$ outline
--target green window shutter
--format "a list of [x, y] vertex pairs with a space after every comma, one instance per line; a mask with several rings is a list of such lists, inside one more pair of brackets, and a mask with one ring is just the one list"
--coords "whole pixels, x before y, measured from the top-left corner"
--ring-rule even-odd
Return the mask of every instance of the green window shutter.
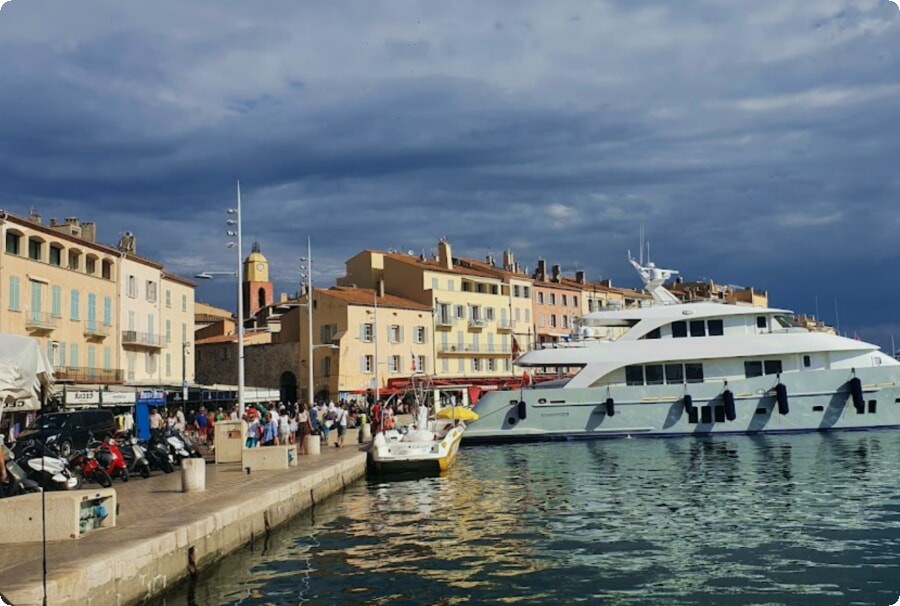
[[112, 326], [112, 302], [110, 297], [104, 297], [103, 323], [108, 326]]
[[78, 343], [72, 343], [70, 349], [70, 358], [69, 365], [73, 367], [79, 367], [79, 358]]
[[79, 320], [79, 309], [80, 305], [79, 296], [79, 291], [75, 290], [71, 290], [71, 296], [70, 315], [72, 320]]
[[51, 308], [51, 312], [52, 316], [57, 317], [61, 317], [61, 287], [57, 285], [52, 287]]
[[111, 369], [111, 351], [109, 346], [103, 348], [103, 367], [106, 371]]

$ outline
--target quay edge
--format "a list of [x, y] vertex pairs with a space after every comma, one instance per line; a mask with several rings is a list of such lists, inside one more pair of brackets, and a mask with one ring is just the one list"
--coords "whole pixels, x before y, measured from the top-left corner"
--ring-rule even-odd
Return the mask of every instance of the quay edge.
[[[321, 468], [300, 472], [257, 472], [252, 475], [272, 480], [269, 484], [250, 491], [239, 490], [215, 495], [185, 494], [185, 506], [161, 516], [148, 516], [146, 524], [121, 526], [72, 542], [48, 544], [48, 553], [58, 548], [66, 557], [49, 565], [47, 584], [48, 603], [56, 605], [126, 606], [143, 603], [163, 593], [187, 577], [192, 553], [194, 566], [200, 571], [266, 533], [267, 528], [275, 528], [366, 474], [366, 452], [354, 451], [351, 455], [324, 462]], [[43, 602], [40, 560], [32, 560], [0, 572], [0, 593], [15, 606], [39, 605]], [[235, 473], [245, 473], [235, 465]]]

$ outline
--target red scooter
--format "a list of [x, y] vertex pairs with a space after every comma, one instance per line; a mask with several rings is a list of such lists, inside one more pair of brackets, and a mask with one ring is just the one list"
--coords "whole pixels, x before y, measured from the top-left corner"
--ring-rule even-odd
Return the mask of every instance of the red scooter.
[[96, 453], [96, 459], [106, 472], [110, 478], [120, 477], [124, 483], [129, 479], [127, 463], [115, 440], [108, 436], [103, 441]]
[[85, 481], [95, 481], [105, 488], [111, 487], [112, 482], [110, 476], [97, 460], [94, 451], [89, 447], [75, 453], [69, 461], [71, 466], [80, 470], [80, 472]]

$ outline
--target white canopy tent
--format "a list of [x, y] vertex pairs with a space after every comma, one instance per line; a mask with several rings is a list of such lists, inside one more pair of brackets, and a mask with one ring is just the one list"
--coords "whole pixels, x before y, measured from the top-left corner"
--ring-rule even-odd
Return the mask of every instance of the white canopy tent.
[[54, 378], [52, 366], [36, 340], [32, 338], [14, 335], [0, 334], [0, 419], [4, 412], [18, 412], [39, 410], [41, 406], [41, 390], [48, 394]]

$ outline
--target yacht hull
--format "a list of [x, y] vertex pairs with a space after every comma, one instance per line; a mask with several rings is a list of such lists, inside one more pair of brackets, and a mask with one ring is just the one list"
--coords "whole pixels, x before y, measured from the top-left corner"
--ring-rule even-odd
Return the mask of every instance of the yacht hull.
[[[775, 376], [677, 385], [630, 386], [622, 385], [587, 388], [532, 388], [488, 393], [475, 407], [480, 420], [470, 423], [463, 437], [464, 444], [553, 440], [651, 437], [705, 436], [715, 434], [795, 433], [813, 431], [900, 428], [900, 366], [857, 369], [855, 374], [862, 382], [862, 408], [855, 407], [849, 384], [854, 372], [844, 369], [789, 373], [782, 375], [780, 381], [786, 388], [787, 410], [778, 403], [775, 388], [779, 380]], [[734, 417], [728, 421], [724, 394], [727, 389], [734, 396]], [[690, 394], [695, 412], [692, 416], [685, 405], [685, 394]]]

